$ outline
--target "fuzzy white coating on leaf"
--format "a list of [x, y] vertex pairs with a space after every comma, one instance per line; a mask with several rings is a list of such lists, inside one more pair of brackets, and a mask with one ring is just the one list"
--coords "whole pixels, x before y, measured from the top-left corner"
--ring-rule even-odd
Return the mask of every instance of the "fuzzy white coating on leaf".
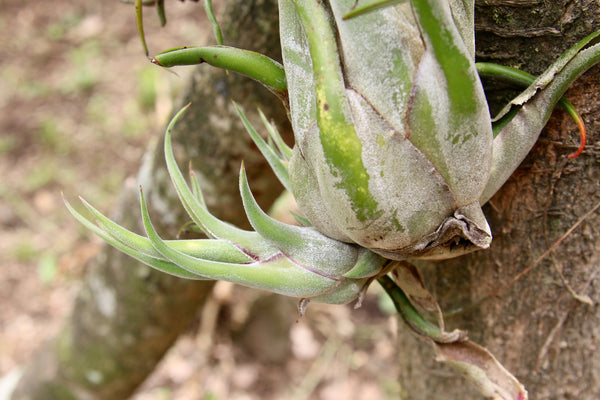
[[332, 215], [324, 206], [325, 202], [318, 189], [318, 183], [309, 162], [303, 156], [300, 151], [298, 146], [296, 146], [290, 161], [290, 179], [292, 182], [294, 196], [305, 217], [309, 219], [313, 225], [317, 224], [320, 231], [332, 238], [345, 242], [352, 242], [352, 240], [340, 229]]
[[289, 0], [280, 0], [279, 5], [280, 33], [282, 49], [282, 55], [284, 62], [289, 97], [292, 127], [294, 132], [296, 143], [301, 142], [304, 134], [316, 120], [316, 96], [312, 65], [307, 39], [299, 20], [293, 3]]
[[474, 0], [449, 0], [450, 7], [455, 24], [472, 58], [475, 59], [475, 41], [474, 18]]
[[464, 206], [478, 199], [488, 179], [492, 156], [492, 146], [493, 136], [489, 113], [483, 90], [479, 82], [473, 65], [470, 72], [476, 91], [473, 95], [477, 108], [467, 115], [459, 115], [453, 111], [448, 91], [448, 87], [444, 73], [432, 52], [428, 50], [421, 60], [415, 80], [413, 103], [409, 114], [410, 138], [444, 177], [455, 199], [456, 207]]
[[291, 260], [321, 275], [334, 278], [339, 277], [353, 268], [357, 261], [360, 247], [338, 241], [326, 236], [312, 227], [301, 227], [282, 223], [272, 218], [262, 211], [254, 199], [247, 182], [245, 171], [242, 169], [240, 176], [240, 188], [244, 205], [249, 221], [258, 233], [265, 239], [269, 241]]
[[406, 111], [410, 98], [413, 77], [424, 49], [418, 28], [408, 2], [395, 7], [390, 7], [347, 20], [342, 19], [343, 15], [353, 7], [354, 0], [344, 0], [331, 2], [339, 33], [346, 81], [348, 86], [362, 95], [383, 118], [401, 134], [406, 134]]
[[448, 76], [442, 68], [428, 34], [436, 31], [425, 32], [418, 24], [409, 2], [345, 20], [342, 16], [355, 5], [353, 0], [342, 0], [329, 2], [334, 16], [346, 88], [342, 104], [349, 114], [360, 145], [359, 157], [368, 177], [366, 187], [354, 189], [367, 191], [377, 208], [367, 220], [358, 214], [342, 179], [343, 171], [336, 171], [327, 162], [316, 117], [317, 100], [308, 45], [303, 29], [289, 2], [282, 1], [282, 43], [290, 93], [291, 115], [296, 137], [296, 147], [290, 163], [290, 180], [294, 194], [303, 213], [318, 230], [337, 240], [353, 242], [398, 259], [424, 253], [431, 243], [442, 246], [436, 257], [448, 251], [440, 241], [453, 232], [469, 239], [471, 229], [483, 235], [482, 244], [488, 233], [487, 223], [476, 220], [462, 221], [454, 215], [459, 208], [476, 205], [487, 180], [491, 162], [492, 138], [491, 123], [484, 94], [470, 53], [454, 21], [448, 4], [432, 7], [433, 20], [444, 22], [440, 35], [451, 43], [454, 55], [459, 55], [467, 79], [457, 78], [462, 90], [472, 88], [472, 108], [464, 107], [464, 102], [449, 92]]
[[356, 229], [348, 233], [361, 244], [367, 247], [388, 248], [400, 248], [408, 246], [417, 239], [435, 230], [454, 209], [454, 200], [445, 182], [432, 163], [403, 135], [394, 131], [392, 127], [376, 113], [364, 99], [352, 90], [348, 90], [347, 95], [353, 110], [355, 125], [363, 146], [362, 159], [371, 178], [369, 182], [369, 190], [382, 207], [383, 214], [375, 221], [371, 221], [368, 225], [354, 221]]

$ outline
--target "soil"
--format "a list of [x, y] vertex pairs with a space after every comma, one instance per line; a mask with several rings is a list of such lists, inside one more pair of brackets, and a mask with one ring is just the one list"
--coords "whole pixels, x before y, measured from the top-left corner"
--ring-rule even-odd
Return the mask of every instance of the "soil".
[[[69, 200], [81, 195], [106, 212], [114, 203], [124, 181], [135, 175], [148, 145], [159, 136], [181, 86], [185, 83], [185, 70], [177, 76], [148, 63], [137, 35], [133, 6], [113, 1], [60, 0], [34, 3], [15, 0], [1, 0], [0, 37], [6, 38], [0, 47], [0, 247], [2, 275], [0, 282], [0, 377], [17, 370], [29, 361], [37, 348], [56, 333], [69, 311], [87, 262], [97, 255], [101, 242], [82, 227], [69, 215], [61, 200], [61, 190]], [[372, 291], [359, 311], [349, 306], [310, 305], [307, 316], [298, 322], [295, 302], [278, 296], [263, 296], [256, 292], [220, 283], [205, 310], [199, 310], [197, 322], [177, 343], [133, 398], [137, 400], [188, 399], [338, 399], [376, 399], [398, 398], [401, 389], [396, 382], [395, 317], [382, 311], [377, 290]], [[147, 40], [151, 52], [186, 44], [214, 43], [202, 7], [193, 2], [168, 2], [168, 24], [162, 30], [152, 9], [145, 10]], [[263, 303], [275, 300], [277, 307]]]

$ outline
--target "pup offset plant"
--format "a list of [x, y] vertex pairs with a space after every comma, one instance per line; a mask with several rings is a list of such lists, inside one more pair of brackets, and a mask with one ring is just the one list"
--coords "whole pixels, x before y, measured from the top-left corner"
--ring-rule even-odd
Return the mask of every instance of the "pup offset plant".
[[[76, 218], [115, 247], [157, 269], [189, 279], [221, 279], [302, 299], [344, 304], [360, 297], [372, 281], [377, 278], [394, 300], [402, 316], [416, 332], [431, 338], [439, 350], [444, 342], [463, 342], [465, 352], [482, 361], [478, 365], [445, 359], [475, 380], [483, 394], [505, 399], [526, 399], [526, 390], [485, 351], [467, 340], [462, 332], [445, 333], [440, 318], [438, 326], [422, 319], [405, 294], [421, 288], [417, 273], [403, 261], [409, 259], [445, 259], [489, 247], [493, 236], [481, 208], [511, 175], [535, 143], [556, 104], [560, 102], [580, 124], [583, 150], [585, 131], [576, 110], [561, 97], [573, 80], [600, 59], [599, 32], [589, 35], [564, 54], [537, 79], [515, 69], [474, 62], [474, 1], [449, 0], [373, 1], [339, 0], [280, 0], [279, 5], [283, 65], [261, 54], [225, 46], [183, 47], [157, 54], [151, 61], [163, 67], [207, 63], [255, 78], [279, 96], [288, 110], [295, 137], [295, 146], [289, 149], [272, 125], [264, 120], [270, 141], [264, 141], [237, 107], [241, 120], [286, 190], [292, 192], [302, 213], [296, 218], [300, 226], [285, 225], [271, 218], [256, 205], [242, 165], [239, 187], [245, 210], [254, 231], [245, 231], [218, 220], [208, 211], [198, 184], [192, 176], [190, 189], [176, 163], [171, 148], [171, 130], [181, 112], [171, 121], [164, 141], [168, 170], [180, 199], [193, 221], [209, 238], [200, 240], [162, 240], [151, 225], [143, 195], [140, 200], [147, 239], [118, 226], [85, 202], [97, 225], [67, 205]], [[529, 87], [492, 120], [479, 75], [491, 75]], [[480, 365], [496, 365], [496, 375]], [[209, 14], [213, 18], [209, 0], [205, 1]], [[497, 378], [504, 373], [511, 379]]]

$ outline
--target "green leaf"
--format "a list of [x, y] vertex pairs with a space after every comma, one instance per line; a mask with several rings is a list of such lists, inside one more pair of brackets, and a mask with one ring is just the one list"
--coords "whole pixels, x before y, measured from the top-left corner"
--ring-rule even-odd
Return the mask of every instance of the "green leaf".
[[314, 297], [337, 285], [337, 281], [319, 275], [292, 262], [286, 257], [280, 254], [265, 260], [248, 263], [227, 263], [200, 259], [176, 250], [160, 238], [151, 223], [143, 193], [140, 191], [143, 224], [149, 239], [158, 252], [175, 264], [191, 273], [199, 275], [209, 279], [218, 279], [223, 280], [294, 297]]
[[218, 45], [222, 45], [223, 43], [222, 33], [214, 13], [211, 0], [204, 0], [204, 8], [210, 23], [213, 29], [213, 33], [215, 36]]
[[300, 21], [306, 34], [312, 60], [317, 104], [317, 121], [321, 146], [330, 175], [338, 177], [336, 187], [344, 191], [350, 199], [351, 206], [358, 220], [362, 222], [376, 219], [381, 213], [379, 205], [368, 189], [370, 177], [363, 163], [362, 156], [362, 144], [355, 130], [346, 98], [344, 79], [342, 72], [339, 53], [331, 19], [327, 12], [323, 3], [314, 1], [296, 1], [294, 3]]
[[147, 45], [145, 38], [143, 23], [143, 19], [142, 0], [135, 0], [136, 22], [138, 32], [146, 57], [148, 57], [149, 53]]
[[288, 170], [287, 166], [283, 162], [283, 161], [267, 143], [262, 138], [256, 131], [250, 123], [241, 109], [238, 104], [234, 102], [234, 105], [245, 128], [260, 151], [269, 164], [271, 168], [284, 188], [289, 191], [292, 191], [290, 186]]
[[408, 111], [409, 139], [432, 163], [448, 185], [456, 204], [465, 205], [477, 201], [488, 180], [487, 176], [492, 156], [493, 131], [491, 126], [487, 101], [472, 57], [455, 25], [448, 2], [435, 0], [412, 0], [412, 4], [416, 17], [421, 28], [426, 50], [420, 62], [414, 81], [412, 100]]
[[185, 65], [194, 65], [204, 63], [223, 69], [240, 73], [258, 81], [274, 92], [279, 93], [285, 92], [287, 88], [284, 69], [282, 65], [276, 61], [262, 54], [255, 52], [227, 46], [217, 46], [195, 47], [180, 47], [168, 50], [158, 54], [152, 59], [152, 62], [163, 67], [169, 67]]
[[280, 154], [280, 159], [282, 159], [282, 162], [287, 162], [291, 157], [293, 152], [292, 148], [285, 143], [277, 129], [273, 124], [268, 121], [263, 112], [259, 109], [258, 111], [263, 123], [267, 129], [269, 136], [275, 143]]
[[[492, 63], [483, 63], [475, 63], [480, 76], [484, 76], [491, 77], [513, 83], [518, 85], [527, 87], [535, 82], [536, 77], [528, 73], [515, 68], [500, 65]], [[577, 110], [565, 97], [561, 97], [558, 103], [572, 118], [578, 125], [581, 135], [581, 141], [579, 149], [575, 152], [569, 155], [568, 158], [573, 158], [579, 155], [583, 150], [586, 140], [586, 132], [582, 117]], [[493, 128], [495, 137], [517, 113], [519, 109], [515, 109], [498, 119], [494, 119]]]
[[409, 0], [371, 0], [362, 2], [346, 14], [344, 15], [343, 19], [345, 20], [354, 18], [376, 10], [383, 8], [388, 7], [408, 1]]
[[164, 27], [165, 26], [167, 21], [166, 18], [165, 10], [164, 5], [164, 0], [156, 0], [157, 14], [158, 15], [160, 24]]
[[[484, 191], [480, 197], [480, 204], [487, 202], [506, 181], [526, 156], [531, 148], [535, 143], [541, 131], [546, 124], [554, 107], [575, 79], [588, 69], [600, 61], [600, 31], [588, 36], [574, 46], [549, 67], [546, 72], [531, 85], [523, 94], [518, 96], [511, 104], [518, 104], [522, 101], [526, 101], [525, 106], [518, 110], [493, 141], [493, 157], [490, 177]], [[540, 82], [544, 82], [544, 86], [540, 87]]]
[[471, 116], [478, 105], [474, 96], [477, 91], [478, 80], [474, 79], [473, 62], [471, 55], [467, 50], [462, 38], [454, 28], [447, 3], [436, 0], [412, 0], [412, 4], [420, 24], [440, 66], [446, 78], [447, 88], [451, 103], [451, 112], [457, 114], [457, 120], [463, 115]]
[[249, 221], [258, 233], [289, 257], [324, 276], [329, 276], [335, 280], [355, 265], [357, 258], [358, 246], [348, 244], [329, 238], [313, 228], [288, 225], [271, 218], [262, 210], [256, 202], [249, 187], [243, 166], [240, 173], [240, 190], [243, 202]]
[[389, 296], [391, 297], [398, 312], [409, 327], [419, 334], [429, 338], [436, 342], [443, 343], [450, 343], [458, 340], [465, 334], [459, 331], [446, 332], [436, 325], [423, 318], [412, 304], [399, 286], [388, 276], [384, 275], [376, 279], [380, 284]]
[[247, 253], [255, 257], [264, 256], [278, 251], [261, 239], [259, 235], [255, 232], [243, 230], [226, 223], [213, 216], [191, 191], [186, 183], [174, 157], [171, 141], [171, 137], [172, 131], [177, 120], [187, 108], [187, 107], [179, 111], [169, 124], [165, 135], [164, 148], [167, 167], [169, 174], [181, 201], [187, 212], [195, 223], [204, 230], [209, 237], [222, 239], [229, 241], [242, 248]]
[[[596, 31], [582, 39], [559, 57], [544, 73], [537, 77], [531, 85], [508, 104], [495, 118], [496, 121], [501, 118], [514, 106], [520, 106], [524, 104], [536, 94], [541, 89], [542, 89], [552, 82], [557, 80], [557, 75], [577, 56], [587, 47], [600, 41], [600, 31]], [[590, 59], [591, 64], [587, 68], [598, 61], [593, 61], [593, 55]], [[572, 78], [565, 87], [566, 89], [575, 78]]]
[[[241, 252], [238, 248], [231, 244], [220, 240], [198, 239], [191, 240], [173, 240], [166, 242], [175, 249], [190, 255], [204, 259], [217, 261], [242, 263], [253, 261], [250, 257]], [[155, 258], [164, 258], [154, 248], [149, 239], [140, 235], [134, 233], [122, 227], [102, 214], [85, 200], [81, 199], [84, 204], [88, 209], [97, 219], [100, 226], [109, 234], [113, 237], [129, 247]]]
[[201, 206], [206, 209], [207, 208], [205, 200], [198, 179], [195, 174], [190, 163], [189, 168], [189, 174], [192, 187], [192, 192], [194, 196], [198, 201]]
[[382, 273], [384, 266], [388, 261], [388, 260], [377, 254], [372, 252], [365, 248], [361, 248], [356, 263], [352, 269], [344, 274], [345, 278], [359, 279], [367, 277], [372, 277]]
[[157, 258], [149, 256], [137, 250], [127, 246], [104, 231], [91, 222], [86, 218], [75, 210], [63, 197], [63, 200], [69, 211], [79, 222], [109, 244], [129, 256], [145, 264], [162, 272], [182, 278], [189, 279], [205, 279], [205, 278], [189, 272], [168, 261], [163, 258]]

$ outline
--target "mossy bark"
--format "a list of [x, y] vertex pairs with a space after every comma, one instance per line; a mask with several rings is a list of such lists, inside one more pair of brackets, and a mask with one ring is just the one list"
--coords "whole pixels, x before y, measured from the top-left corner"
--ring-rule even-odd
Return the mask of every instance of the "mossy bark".
[[[448, 316], [448, 328], [468, 329], [471, 339], [487, 347], [527, 387], [531, 399], [568, 399], [591, 400], [600, 398], [600, 362], [597, 339], [600, 335], [600, 291], [598, 284], [600, 253], [600, 202], [600, 169], [598, 147], [600, 137], [600, 67], [596, 66], [577, 81], [566, 95], [577, 107], [583, 116], [588, 130], [588, 145], [582, 156], [568, 161], [566, 155], [577, 149], [579, 136], [575, 125], [565, 113], [557, 109], [530, 155], [485, 208], [494, 236], [491, 249], [449, 261], [422, 266], [426, 281]], [[567, 48], [584, 36], [600, 28], [600, 6], [595, 0], [571, 1], [488, 1], [477, 2], [477, 55], [480, 60], [500, 63], [521, 68], [535, 74], [539, 73]], [[452, 370], [435, 363], [433, 349], [400, 327], [398, 347], [402, 383], [409, 399], [480, 399], [480, 395]], [[589, 305], [576, 299], [566, 285], [578, 294], [589, 296], [595, 305]], [[538, 258], [566, 234], [555, 250], [536, 263]]]
[[[12, 398], [33, 400], [74, 399], [114, 400], [127, 398], [148, 375], [179, 335], [196, 318], [197, 312], [212, 288], [212, 282], [182, 280], [157, 272], [107, 246], [89, 267], [71, 313], [58, 336], [38, 352], [27, 367]], [[243, 158], [255, 196], [265, 207], [280, 193], [266, 164], [253, 147], [229, 100], [234, 99], [246, 108], [249, 118], [259, 125], [256, 109], [259, 104], [268, 115], [277, 120], [286, 119], [285, 111], [276, 97], [244, 77], [203, 66], [192, 76], [181, 105], [191, 102], [191, 107], [177, 125], [173, 138], [175, 149], [185, 171], [189, 160], [201, 179], [209, 207], [216, 215], [238, 225], [247, 226], [237, 187], [239, 166]], [[174, 237], [186, 219], [166, 172], [161, 139], [157, 145], [150, 149], [140, 170], [137, 181], [126, 184], [113, 217], [124, 226], [140, 228], [138, 185], [142, 185], [149, 202], [154, 221], [164, 237]], [[276, 4], [275, 0], [229, 0], [222, 23], [227, 44], [256, 50], [280, 59]], [[162, 136], [162, 129], [155, 133]]]

